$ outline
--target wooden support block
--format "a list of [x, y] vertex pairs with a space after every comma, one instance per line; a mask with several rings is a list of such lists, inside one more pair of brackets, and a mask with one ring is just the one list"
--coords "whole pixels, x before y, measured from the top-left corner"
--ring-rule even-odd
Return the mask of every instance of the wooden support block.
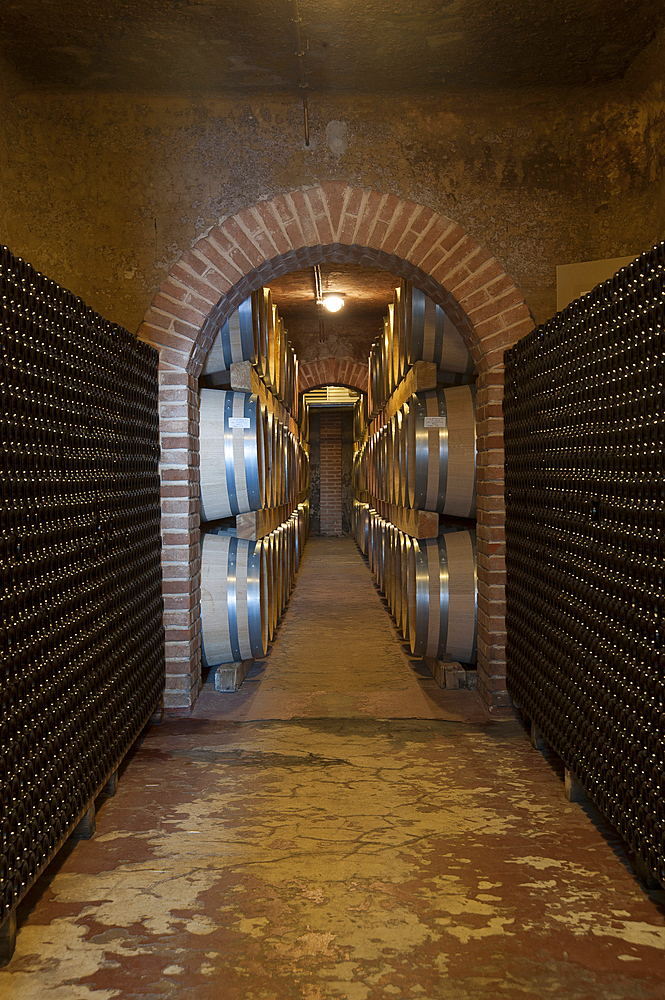
[[106, 794], [110, 797], [114, 797], [117, 791], [118, 781], [118, 770], [116, 769], [110, 776], [106, 784], [105, 788]]
[[439, 513], [412, 509], [385, 503], [377, 498], [372, 497], [369, 501], [371, 505], [384, 519], [389, 521], [405, 534], [418, 539], [434, 538], [438, 536], [439, 530]]
[[297, 504], [287, 504], [274, 508], [266, 508], [237, 515], [236, 520], [237, 537], [252, 540], [257, 540], [267, 535], [289, 518]]
[[531, 720], [530, 735], [530, 741], [533, 748], [539, 750], [545, 749], [547, 745], [540, 731], [537, 727], [535, 723]]
[[229, 379], [231, 388], [235, 391], [243, 391], [259, 394], [259, 378], [255, 370], [249, 361], [230, 364]]
[[230, 367], [230, 387], [233, 391], [248, 392], [258, 395], [260, 400], [274, 416], [278, 418], [294, 435], [298, 440], [301, 436], [296, 422], [283, 405], [272, 393], [259, 376], [255, 369], [249, 361], [232, 363]]
[[17, 927], [17, 920], [16, 911], [14, 908], [0, 926], [0, 967], [5, 966], [10, 962], [15, 950]]
[[636, 877], [642, 886], [648, 890], [658, 890], [662, 888], [660, 883], [653, 875], [651, 871], [643, 859], [640, 856], [636, 855], [631, 859], [634, 872]]
[[249, 658], [240, 662], [222, 664], [217, 667], [215, 671], [215, 681], [214, 686], [216, 691], [229, 693], [238, 691], [244, 679], [255, 661]]
[[584, 788], [580, 783], [572, 771], [566, 768], [564, 785], [566, 798], [571, 802], [584, 802], [588, 800]]
[[74, 840], [86, 840], [92, 838], [96, 829], [96, 817], [95, 804], [94, 800], [89, 806], [70, 836]]
[[459, 664], [453, 662], [449, 664], [445, 664], [444, 670], [445, 682], [445, 690], [457, 690], [462, 686], [460, 683], [460, 674], [462, 674], [462, 681], [464, 678], [464, 672]]
[[467, 670], [459, 663], [444, 655], [444, 657], [438, 659], [433, 657], [423, 657], [423, 660], [439, 687], [446, 690], [477, 689], [477, 671], [473, 669]]

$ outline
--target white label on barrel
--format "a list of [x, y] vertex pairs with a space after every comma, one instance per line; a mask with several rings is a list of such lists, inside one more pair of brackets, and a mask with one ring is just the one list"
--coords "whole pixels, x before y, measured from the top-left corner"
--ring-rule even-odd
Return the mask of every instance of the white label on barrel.
[[445, 428], [447, 425], [447, 420], [446, 416], [425, 416], [423, 422], [425, 428]]
[[229, 417], [228, 424], [230, 428], [248, 428], [252, 425], [249, 417]]

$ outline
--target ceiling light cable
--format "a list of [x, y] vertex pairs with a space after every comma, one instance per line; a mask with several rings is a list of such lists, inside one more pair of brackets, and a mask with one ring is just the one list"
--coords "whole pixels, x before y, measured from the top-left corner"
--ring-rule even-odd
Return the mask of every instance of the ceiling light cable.
[[300, 65], [300, 82], [299, 86], [302, 91], [304, 122], [305, 146], [309, 147], [309, 115], [307, 91], [310, 87], [306, 81], [305, 54], [302, 42], [300, 25], [303, 23], [300, 14], [298, 0], [294, 0], [295, 18], [291, 18], [295, 25], [297, 48], [295, 55], [298, 57]]
[[324, 303], [323, 296], [321, 271], [319, 265], [313, 265], [315, 300], [318, 308], [319, 332], [319, 342], [322, 343], [325, 341], [325, 334], [324, 315], [322, 307]]
[[323, 303], [322, 282], [320, 266], [315, 264], [313, 267], [314, 274], [315, 296], [317, 305], [322, 305]]

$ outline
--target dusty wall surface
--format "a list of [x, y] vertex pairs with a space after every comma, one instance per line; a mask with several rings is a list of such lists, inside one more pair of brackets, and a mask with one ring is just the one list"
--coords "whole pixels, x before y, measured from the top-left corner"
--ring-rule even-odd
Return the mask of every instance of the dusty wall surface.
[[[323, 318], [323, 330], [319, 331], [319, 325], [308, 316], [299, 317], [295, 309], [292, 314], [284, 317], [289, 338], [300, 362], [312, 362], [330, 357], [349, 358], [360, 364], [366, 365], [370, 346], [379, 333], [383, 331], [382, 315], [378, 320], [375, 313], [368, 310], [365, 315], [354, 313], [350, 320], [343, 311], [336, 315], [326, 314]], [[394, 285], [398, 285], [399, 281], [395, 278]]]
[[135, 332], [157, 288], [180, 253], [216, 222], [262, 199], [333, 178], [416, 201], [455, 220], [502, 262], [522, 291], [537, 322], [555, 311], [555, 265], [638, 252], [665, 236], [665, 199], [662, 188], [664, 137], [663, 87], [660, 80], [637, 78], [633, 85], [550, 91], [467, 92], [438, 99], [311, 97], [312, 142], [304, 148], [300, 104], [291, 96], [264, 101], [95, 94], [22, 93], [5, 80], [6, 96], [0, 128], [0, 230], [3, 242], [107, 316]]

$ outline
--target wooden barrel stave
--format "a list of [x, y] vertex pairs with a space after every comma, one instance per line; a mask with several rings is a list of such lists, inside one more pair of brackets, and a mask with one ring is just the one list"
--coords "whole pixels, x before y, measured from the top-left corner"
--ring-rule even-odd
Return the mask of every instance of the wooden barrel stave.
[[415, 394], [409, 399], [407, 475], [409, 507], [435, 511], [453, 516], [474, 517], [476, 500], [475, 483], [476, 435], [475, 418], [475, 387], [457, 386]]
[[475, 660], [476, 650], [477, 584], [475, 546], [475, 531], [460, 531], [442, 534], [436, 539], [420, 540], [415, 544], [409, 562], [409, 636], [411, 652], [415, 655], [439, 658], [445, 654], [461, 662], [469, 663]]
[[265, 494], [265, 471], [263, 463], [263, 419], [257, 395], [213, 389], [202, 389], [200, 396], [200, 469], [201, 515], [204, 520], [213, 520], [258, 509], [263, 505]]
[[219, 329], [203, 365], [202, 375], [206, 375], [229, 370], [232, 363], [247, 361], [256, 363], [259, 353], [259, 312], [258, 299], [255, 293], [243, 302], [231, 315]]
[[412, 365], [419, 360], [434, 362], [439, 370], [454, 373], [471, 375], [474, 371], [473, 360], [461, 334], [455, 325], [441, 307], [422, 291], [407, 283], [405, 299], [406, 331], [406, 351], [408, 364]]
[[202, 541], [201, 572], [201, 612], [203, 655], [207, 666], [264, 656], [266, 648], [267, 626], [263, 594], [265, 587], [265, 565], [262, 561], [260, 547], [256, 542], [241, 539], [229, 534], [204, 534]]

